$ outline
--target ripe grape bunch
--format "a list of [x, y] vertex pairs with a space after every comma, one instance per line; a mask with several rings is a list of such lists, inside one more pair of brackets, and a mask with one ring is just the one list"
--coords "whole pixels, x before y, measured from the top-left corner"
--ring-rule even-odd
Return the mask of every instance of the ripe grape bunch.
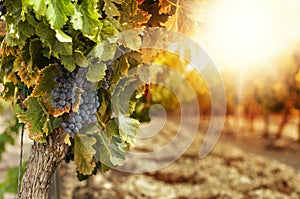
[[54, 79], [57, 84], [58, 82], [58, 88], [52, 90], [53, 100], [52, 105], [54, 108], [58, 108], [60, 111], [64, 109], [74, 103], [75, 103], [75, 98], [74, 85], [76, 77], [76, 73], [71, 73], [65, 69], [61, 67], [59, 67], [60, 71], [58, 75]]
[[[79, 132], [84, 126], [88, 126], [98, 121], [96, 115], [97, 110], [100, 105], [97, 91], [95, 88], [95, 84], [91, 82], [86, 79], [87, 68], [81, 68], [78, 70], [71, 73], [60, 66], [60, 72], [55, 78], [55, 80], [58, 84], [58, 88], [53, 90], [53, 107], [63, 110], [69, 106], [72, 108], [68, 114], [69, 118], [60, 125], [69, 135], [74, 136], [74, 134]], [[79, 109], [75, 112], [72, 107], [76, 101], [76, 95], [80, 95]]]

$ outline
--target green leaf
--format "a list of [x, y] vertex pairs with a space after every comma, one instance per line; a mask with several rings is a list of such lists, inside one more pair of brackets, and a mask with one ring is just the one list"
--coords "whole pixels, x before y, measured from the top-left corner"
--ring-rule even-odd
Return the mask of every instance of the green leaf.
[[56, 33], [54, 30], [50, 29], [50, 27], [45, 24], [41, 22], [37, 25], [36, 32], [36, 34], [39, 36], [41, 41], [43, 42], [44, 46], [48, 46], [50, 50], [50, 53], [49, 58], [51, 54], [58, 58], [58, 54], [61, 55], [72, 55], [73, 50], [72, 43], [70, 42], [60, 42], [56, 37]]
[[37, 25], [36, 29], [36, 33], [40, 38], [40, 39], [43, 43], [44, 45], [48, 46], [51, 51], [52, 51], [52, 45], [53, 45], [56, 38], [55, 37], [55, 31], [51, 29], [49, 29], [51, 28], [42, 22], [41, 22]]
[[28, 65], [31, 67], [34, 66], [40, 66], [42, 57], [41, 51], [42, 47], [42, 42], [38, 39], [36, 38], [31, 40], [29, 46], [29, 50], [30, 60]]
[[116, 51], [117, 45], [114, 43], [110, 43], [107, 39], [96, 46], [89, 55], [91, 56], [99, 59], [99, 61], [104, 61], [112, 60], [114, 57]]
[[27, 13], [26, 15], [26, 19], [30, 25], [34, 27], [35, 29], [37, 27], [38, 23], [38, 22], [35, 17], [35, 15], [34, 17], [32, 13]]
[[[5, 15], [6, 27], [7, 33], [5, 38], [7, 45], [11, 46], [15, 46], [22, 47], [25, 45], [27, 37], [19, 29], [19, 24], [22, 23], [22, 19], [21, 15], [22, 11], [22, 2], [19, 0], [15, 0], [17, 1], [6, 1], [5, 4], [8, 14]], [[30, 29], [30, 26], [27, 27]], [[24, 33], [29, 33], [27, 32], [26, 32]]]
[[102, 25], [99, 19], [100, 17], [97, 10], [97, 0], [82, 0], [80, 5], [75, 5], [76, 18], [75, 16], [72, 18], [73, 28], [77, 30], [80, 29], [83, 33], [86, 36], [93, 40], [94, 40], [96, 39], [96, 35], [98, 31]]
[[117, 116], [119, 112], [120, 113], [127, 116], [131, 115], [135, 108], [135, 103], [133, 103], [132, 99], [137, 93], [137, 89], [144, 84], [136, 75], [130, 75], [132, 76], [125, 77], [121, 79], [120, 80], [114, 90], [112, 97], [112, 106], [113, 112], [117, 113]]
[[74, 9], [74, 13], [71, 18], [71, 21], [69, 21], [73, 24], [73, 28], [76, 30], [81, 30], [83, 27], [83, 20], [82, 16], [83, 16], [81, 12], [80, 11], [79, 6], [75, 6]]
[[60, 55], [72, 55], [73, 51], [72, 43], [68, 42], [69, 43], [63, 42], [63, 43], [58, 41], [56, 38], [55, 41], [53, 45], [53, 49], [54, 53], [58, 53]]
[[137, 72], [132, 71], [127, 77], [120, 79], [113, 93], [112, 98], [112, 107], [113, 111], [117, 116], [119, 128], [119, 133], [121, 137], [128, 143], [133, 145], [135, 141], [137, 134], [139, 130], [139, 121], [132, 118], [130, 116], [135, 109], [135, 102], [131, 99], [135, 97], [138, 88], [144, 84], [138, 77], [136, 74]]
[[75, 63], [76, 61], [74, 55], [62, 55], [61, 57], [61, 61], [64, 66], [64, 69], [65, 67], [68, 71], [73, 72], [76, 68], [76, 63]]
[[93, 147], [95, 143], [96, 145], [96, 138], [81, 134], [75, 134], [74, 139], [74, 159], [77, 171], [81, 174], [86, 175], [91, 175], [96, 165], [94, 161], [93, 162], [93, 157], [96, 153], [95, 149]]
[[119, 129], [115, 119], [112, 119], [108, 121], [105, 125], [105, 127], [104, 132], [105, 132], [107, 136], [111, 137], [112, 136], [119, 136]]
[[36, 12], [39, 20], [40, 17], [38, 16], [45, 16], [47, 10], [47, 6], [46, 1], [48, 0], [23, 0], [23, 8], [26, 9], [30, 4], [33, 8], [35, 12], [36, 10], [35, 14]]
[[34, 35], [35, 33], [35, 29], [27, 20], [25, 21], [20, 21], [19, 25], [18, 23], [18, 28], [19, 32], [27, 37], [30, 37]]
[[53, 29], [59, 29], [63, 27], [68, 19], [68, 16], [70, 16], [73, 14], [74, 8], [72, 2], [68, 0], [46, 0], [47, 8], [46, 15], [48, 20], [50, 24]]
[[137, 135], [139, 131], [139, 121], [124, 115], [120, 113], [119, 112], [118, 119], [119, 126], [120, 132], [120, 136], [127, 142], [132, 145], [134, 145], [136, 138]]
[[109, 145], [109, 146], [111, 153], [111, 161], [113, 165], [119, 166], [124, 164], [125, 160], [125, 149], [127, 149], [127, 144], [124, 143], [120, 137], [113, 136]]
[[108, 18], [111, 18], [116, 16], [120, 16], [120, 11], [119, 13], [118, 9], [112, 1], [113, 0], [104, 0], [104, 10]]
[[99, 40], [101, 41], [104, 41], [108, 39], [110, 39], [116, 35], [119, 31], [113, 22], [113, 20], [105, 19], [101, 21], [102, 23], [102, 25], [100, 31], [99, 38], [100, 36]]
[[101, 163], [109, 167], [113, 168], [117, 166], [119, 166], [123, 164], [125, 160], [125, 149], [127, 145], [123, 142], [121, 138], [113, 136], [111, 140], [107, 137], [103, 131], [101, 131], [101, 132], [97, 134], [97, 145], [95, 145], [95, 149], [97, 150], [97, 157]]
[[78, 50], [75, 50], [74, 53], [74, 57], [75, 63], [79, 66], [83, 66], [83, 64], [85, 60], [85, 58], [84, 53]]
[[122, 56], [119, 60], [113, 62], [111, 66], [112, 70], [113, 70], [112, 79], [111, 78], [112, 83], [117, 83], [122, 76], [126, 74], [130, 66], [130, 64], [129, 63], [126, 55]]
[[49, 116], [45, 110], [44, 106], [43, 108], [43, 103], [41, 99], [33, 97], [29, 97], [24, 102], [27, 109], [25, 112], [19, 114], [18, 117], [20, 121], [21, 122], [25, 123], [25, 127], [28, 129], [29, 137], [34, 140], [38, 140], [42, 139], [45, 135], [47, 135], [49, 130], [47, 125], [49, 118]]
[[52, 118], [54, 117], [51, 118], [52, 122], [52, 127], [51, 125], [52, 129], [55, 129], [59, 127], [63, 121], [63, 118], [62, 117]]
[[102, 123], [106, 123], [110, 118], [112, 113], [111, 106], [111, 96], [109, 92], [105, 89], [100, 89], [98, 93], [99, 93], [99, 96], [100, 106], [98, 110], [99, 116]]
[[125, 47], [126, 47], [133, 50], [138, 51], [139, 51], [140, 47], [141, 47], [142, 43], [140, 35], [142, 34], [142, 29], [138, 29], [136, 30], [131, 30], [122, 32], [122, 39]]
[[68, 42], [66, 43], [71, 42], [72, 42], [72, 38], [66, 34], [60, 29], [54, 31], [56, 31], [56, 38], [59, 40], [57, 41], [63, 42]]
[[106, 65], [102, 62], [98, 63], [92, 64], [89, 65], [89, 69], [86, 75], [87, 79], [88, 80], [92, 82], [98, 82], [104, 77], [105, 73]]

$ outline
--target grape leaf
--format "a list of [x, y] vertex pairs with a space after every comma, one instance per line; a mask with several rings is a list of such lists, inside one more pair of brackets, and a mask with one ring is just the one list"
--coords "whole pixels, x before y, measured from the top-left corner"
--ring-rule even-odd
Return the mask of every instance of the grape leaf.
[[95, 149], [93, 147], [95, 143], [96, 145], [96, 138], [81, 134], [75, 134], [74, 139], [74, 159], [77, 171], [81, 174], [86, 175], [91, 175], [96, 165], [94, 161], [93, 162], [93, 157], [96, 153]]
[[50, 53], [49, 58], [51, 54], [55, 56], [56, 57], [58, 57], [58, 53], [60, 55], [72, 55], [73, 51], [72, 43], [70, 42], [60, 42], [56, 37], [56, 33], [54, 30], [50, 29], [50, 27], [45, 24], [41, 22], [37, 25], [36, 30], [36, 34], [41, 38], [39, 39], [43, 42], [44, 46], [48, 46], [50, 50]]
[[74, 54], [72, 55], [63, 55], [59, 57], [61, 57], [61, 61], [64, 66], [64, 68], [65, 68], [69, 71], [71, 72], [75, 70], [76, 68], [76, 58], [75, 60]]
[[41, 38], [39, 39], [43, 42], [44, 46], [48, 46], [50, 50], [51, 52], [52, 50], [52, 45], [54, 44], [55, 38], [55, 31], [54, 31], [51, 29], [45, 24], [41, 22], [37, 25], [36, 30], [36, 34]]
[[59, 42], [56, 38], [55, 41], [53, 45], [53, 48], [54, 54], [57, 53], [59, 53], [59, 55], [72, 55], [73, 51], [72, 43], [68, 42]]
[[121, 137], [128, 143], [133, 145], [135, 141], [137, 134], [139, 130], [139, 121], [129, 117], [135, 109], [135, 104], [132, 99], [136, 94], [138, 88], [144, 84], [138, 77], [136, 68], [133, 68], [130, 73], [127, 77], [120, 79], [113, 93], [112, 98], [112, 110], [116, 113], [119, 127], [119, 133]]
[[121, 6], [121, 8], [122, 12], [120, 12], [121, 16], [120, 17], [120, 24], [122, 24], [122, 29], [125, 30], [142, 27], [142, 25], [147, 23], [149, 20], [151, 16], [151, 15], [144, 11], [140, 9], [139, 10], [138, 3], [136, 0], [127, 0], [129, 1], [125, 1]]
[[109, 138], [111, 138], [113, 136], [119, 136], [119, 130], [118, 126], [116, 122], [116, 119], [110, 119], [105, 125], [105, 127], [104, 131]]
[[63, 27], [68, 19], [68, 17], [72, 15], [74, 10], [74, 6], [71, 1], [67, 0], [46, 0], [47, 8], [46, 14], [47, 18], [48, 19], [50, 24], [53, 29], [59, 29]]
[[29, 46], [30, 61], [29, 66], [32, 66], [38, 64], [40, 63], [41, 55], [41, 50], [42, 46], [41, 45], [41, 41], [39, 39], [35, 38], [36, 39], [31, 40]]
[[2, 98], [7, 101], [12, 99], [13, 98], [15, 94], [15, 90], [16, 88], [15, 84], [11, 82], [8, 82], [3, 85], [4, 89], [0, 92], [1, 99]]
[[98, 110], [99, 115], [100, 119], [103, 123], [106, 123], [110, 118], [112, 113], [111, 106], [110, 98], [111, 98], [109, 91], [108, 91], [105, 89], [100, 89], [98, 93], [99, 93], [99, 96], [100, 106]]
[[24, 46], [26, 42], [25, 41], [27, 37], [19, 30], [19, 24], [22, 20], [21, 16], [22, 8], [22, 2], [19, 0], [15, 0], [17, 1], [6, 1], [5, 4], [6, 9], [9, 14], [6, 14], [5, 18], [6, 24], [6, 29], [8, 30], [5, 38], [7, 45], [11, 46], [15, 46], [22, 47]]
[[81, 30], [83, 27], [83, 21], [82, 14], [79, 9], [79, 6], [76, 5], [74, 8], [74, 13], [71, 18], [71, 21], [69, 21], [73, 24], [73, 28], [76, 30]]
[[35, 33], [35, 29], [27, 20], [25, 21], [20, 21], [18, 25], [18, 29], [20, 33], [27, 37], [27, 38], [33, 36]]
[[47, 6], [46, 1], [48, 0], [23, 0], [23, 8], [24, 10], [29, 7], [30, 4], [33, 8], [35, 12], [36, 11], [35, 13], [37, 14], [37, 18], [40, 19], [40, 16], [45, 16], [47, 10]]
[[77, 12], [76, 17], [74, 16], [72, 19], [73, 27], [74, 29], [78, 29], [80, 28], [83, 34], [93, 40], [97, 39], [95, 38], [96, 35], [99, 29], [102, 25], [100, 21], [98, 20], [100, 17], [97, 11], [97, 0], [82, 0], [80, 5], [75, 5], [75, 12]]
[[21, 79], [21, 81], [25, 83], [25, 84], [28, 88], [34, 86], [36, 84], [36, 80], [38, 76], [38, 70], [36, 66], [31, 67], [23, 61], [17, 69], [18, 74]]
[[159, 12], [160, 16], [162, 14], [171, 14], [172, 3], [173, 5], [177, 3], [173, 1], [175, 0], [171, 1], [173, 0], [159, 0]]
[[[112, 136], [111, 140], [107, 137], [103, 131], [101, 131], [101, 132], [97, 134], [97, 144], [95, 145], [95, 149], [97, 152], [97, 157], [101, 163], [107, 166], [112, 168], [123, 164], [125, 160], [125, 149], [127, 146], [122, 140], [120, 137]], [[109, 129], [105, 130], [109, 132]], [[112, 129], [114, 128], [109, 128]]]
[[101, 21], [102, 23], [100, 31], [98, 37], [99, 37], [98, 40], [100, 41], [104, 41], [108, 39], [110, 40], [113, 37], [119, 32], [118, 27], [115, 27], [116, 24], [114, 24], [114, 20], [111, 20], [105, 19]]
[[112, 60], [114, 57], [116, 51], [117, 45], [114, 43], [110, 43], [107, 39], [96, 46], [89, 55], [91, 56], [99, 59], [99, 61], [104, 61]]
[[82, 66], [84, 65], [85, 57], [83, 52], [79, 50], [75, 50], [73, 55], [74, 57], [75, 62], [78, 66]]
[[116, 16], [120, 16], [120, 11], [119, 13], [118, 9], [112, 1], [113, 0], [104, 0], [104, 10], [107, 16], [107, 17], [111, 18]]
[[130, 49], [137, 51], [139, 50], [142, 44], [141, 38], [140, 35], [142, 32], [142, 30], [141, 29], [137, 29], [135, 30], [131, 30], [122, 32], [122, 38], [124, 46]]
[[117, 83], [122, 76], [126, 74], [130, 66], [130, 64], [128, 62], [127, 56], [126, 55], [122, 56], [119, 60], [114, 61], [111, 66], [111, 67], [113, 71], [112, 77], [111, 79], [112, 83]]
[[139, 121], [137, 120], [124, 115], [121, 113], [119, 113], [118, 116], [118, 120], [120, 132], [120, 136], [127, 142], [132, 145], [134, 145], [136, 138], [137, 135], [139, 131]]
[[124, 143], [120, 137], [113, 136], [110, 142], [109, 146], [111, 153], [111, 159], [110, 159], [112, 163], [113, 164], [117, 166], [123, 165], [125, 161], [125, 149], [127, 148], [127, 144]]
[[19, 117], [20, 122], [25, 123], [25, 127], [28, 129], [29, 137], [34, 140], [37, 141], [41, 139], [46, 135], [47, 135], [49, 130], [47, 125], [49, 118], [49, 116], [46, 111], [43, 104], [42, 100], [39, 98], [34, 97], [30, 97], [26, 99], [24, 103], [27, 109], [25, 112], [18, 114], [18, 119]]
[[49, 119], [51, 119], [51, 123], [52, 125], [51, 126], [52, 130], [58, 128], [61, 124], [63, 122], [63, 118], [61, 117], [54, 118], [52, 117]]
[[72, 42], [72, 38], [68, 35], [64, 33], [61, 29], [57, 29], [59, 30], [55, 30], [56, 34], [56, 38], [61, 42]]
[[86, 75], [87, 79], [88, 80], [92, 82], [98, 82], [104, 77], [105, 73], [106, 65], [102, 62], [98, 62], [100, 63], [91, 64], [89, 65], [89, 69]]
[[57, 83], [54, 80], [55, 76], [59, 73], [59, 70], [57, 64], [51, 64], [46, 67], [42, 69], [39, 73], [39, 79], [38, 77], [36, 86], [33, 91], [32, 96], [36, 97], [43, 96], [51, 96], [52, 94], [52, 90], [58, 87]]

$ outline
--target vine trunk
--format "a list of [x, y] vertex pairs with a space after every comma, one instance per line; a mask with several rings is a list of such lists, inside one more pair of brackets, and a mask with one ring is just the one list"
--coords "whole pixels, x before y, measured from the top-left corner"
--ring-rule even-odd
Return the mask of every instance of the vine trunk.
[[35, 142], [32, 148], [32, 150], [27, 167], [23, 176], [22, 181], [21, 189], [19, 198], [24, 199], [29, 199], [27, 198], [36, 199], [48, 199], [48, 192], [51, 182], [52, 177], [57, 167], [64, 159], [68, 150], [68, 145], [64, 143], [64, 139], [65, 135], [58, 130], [54, 130], [48, 138], [48, 143], [47, 145]]

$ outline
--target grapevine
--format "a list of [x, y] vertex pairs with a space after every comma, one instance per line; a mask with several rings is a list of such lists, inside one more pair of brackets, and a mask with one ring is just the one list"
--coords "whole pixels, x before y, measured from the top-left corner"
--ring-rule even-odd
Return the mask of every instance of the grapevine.
[[[15, 1], [0, 1], [1, 18], [5, 21], [6, 31], [1, 46], [0, 84], [4, 88], [0, 93], [1, 98], [9, 101], [18, 102], [25, 110], [18, 113], [19, 122], [24, 124], [28, 132], [29, 138], [35, 141], [32, 154], [38, 153], [44, 150], [41, 156], [32, 157], [24, 176], [33, 183], [23, 181], [22, 193], [29, 195], [35, 190], [43, 191], [48, 190], [35, 187], [47, 182], [47, 179], [62, 159], [74, 160], [77, 172], [82, 177], [87, 178], [99, 171], [103, 171], [123, 164], [125, 160], [125, 153], [135, 141], [139, 127], [139, 121], [132, 116], [137, 100], [143, 91], [134, 92], [132, 98], [128, 101], [112, 100], [122, 98], [125, 90], [129, 90], [135, 85], [140, 85], [141, 80], [134, 73], [128, 74], [129, 69], [138, 68], [143, 62], [140, 50], [143, 32], [142, 28], [149, 22], [157, 23], [153, 17], [148, 11], [150, 7], [142, 5], [151, 2], [131, 0], [127, 1], [123, 0], [79, 0], [70, 1], [60, 0], [35, 1], [29, 0], [17, 0]], [[38, 173], [39, 165], [34, 165], [35, 159], [52, 152], [53, 162], [44, 160], [45, 164], [51, 165], [51, 169], [42, 180], [37, 176], [31, 178], [29, 172], [33, 170]], [[172, 14], [166, 10], [165, 4], [155, 4], [165, 17]], [[26, 98], [20, 98], [19, 94], [23, 90], [28, 91]], [[136, 28], [141, 30], [134, 32], [127, 31]], [[172, 25], [166, 23], [166, 28]], [[125, 103], [120, 107], [119, 102]], [[125, 106], [131, 106], [128, 110]]]

